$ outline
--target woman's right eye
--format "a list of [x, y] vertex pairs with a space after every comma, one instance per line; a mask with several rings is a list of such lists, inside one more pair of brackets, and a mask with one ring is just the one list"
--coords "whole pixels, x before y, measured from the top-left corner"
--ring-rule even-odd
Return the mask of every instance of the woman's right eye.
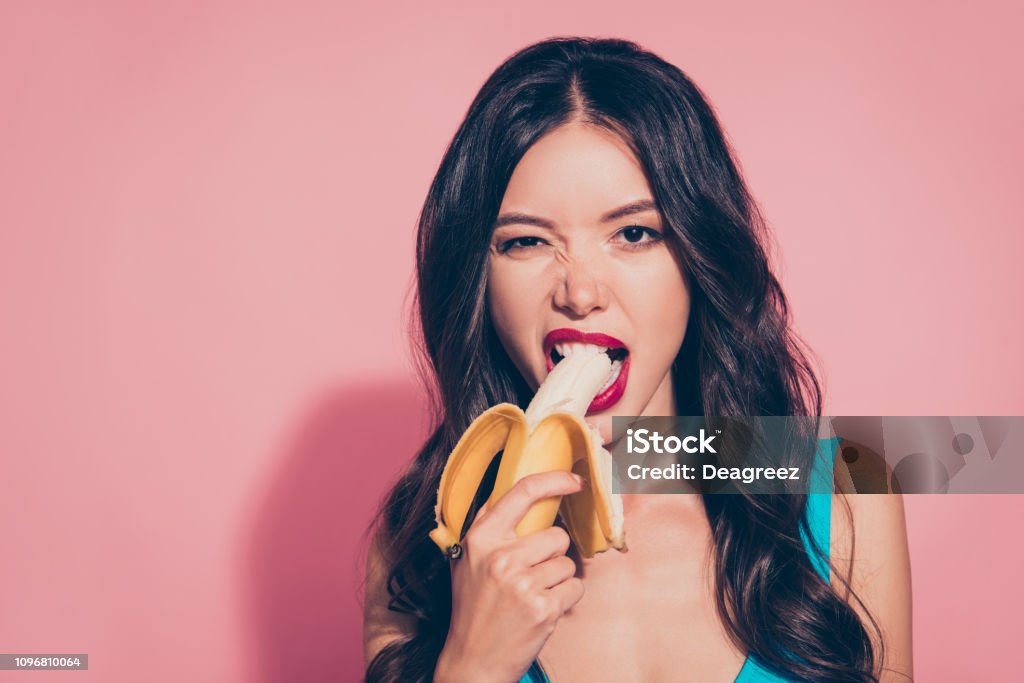
[[525, 236], [511, 239], [502, 242], [498, 248], [499, 253], [503, 254], [511, 250], [526, 249], [537, 246], [544, 242], [541, 238], [534, 236]]

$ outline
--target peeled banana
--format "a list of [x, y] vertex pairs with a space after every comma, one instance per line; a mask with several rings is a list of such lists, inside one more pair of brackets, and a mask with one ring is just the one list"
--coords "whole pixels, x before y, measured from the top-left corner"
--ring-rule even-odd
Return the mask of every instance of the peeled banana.
[[587, 408], [611, 372], [611, 361], [605, 353], [580, 352], [568, 356], [556, 365], [542, 384], [525, 412], [515, 405], [504, 403], [492, 407], [479, 416], [462, 435], [448, 459], [441, 478], [435, 510], [437, 527], [428, 535], [449, 558], [457, 555], [467, 514], [485, 473], [496, 453], [503, 450], [493, 490], [487, 502], [491, 507], [520, 479], [530, 474], [560, 470], [576, 472], [586, 480], [584, 489], [572, 495], [553, 497], [535, 503], [516, 527], [517, 536], [522, 536], [550, 527], [559, 513], [571, 538], [582, 556], [589, 558], [610, 548], [626, 551], [621, 497], [611, 493], [611, 455], [604, 447], [598, 429], [583, 421]]

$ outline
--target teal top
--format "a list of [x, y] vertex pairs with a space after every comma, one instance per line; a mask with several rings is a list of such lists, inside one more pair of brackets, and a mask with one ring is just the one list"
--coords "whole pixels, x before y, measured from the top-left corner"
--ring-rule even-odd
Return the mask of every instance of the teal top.
[[[828, 559], [830, 550], [831, 509], [832, 493], [809, 493], [807, 497], [806, 514], [810, 531], [821, 551], [821, 556], [813, 550], [802, 528], [801, 537], [813, 565], [826, 582], [830, 582]], [[829, 439], [819, 440], [817, 457], [812, 465], [810, 491], [832, 491], [832, 481], [833, 459], [839, 439]], [[734, 683], [787, 683], [787, 680], [763, 667], [754, 655], [748, 655]], [[536, 660], [518, 683], [551, 683]]]

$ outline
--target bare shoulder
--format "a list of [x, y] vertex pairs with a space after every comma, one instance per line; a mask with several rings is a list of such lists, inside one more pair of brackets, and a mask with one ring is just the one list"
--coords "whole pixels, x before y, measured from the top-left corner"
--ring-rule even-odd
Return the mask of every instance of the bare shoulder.
[[387, 587], [390, 564], [382, 551], [382, 546], [379, 537], [375, 534], [367, 552], [366, 577], [363, 615], [364, 619], [363, 639], [365, 664], [369, 664], [378, 653], [393, 641], [406, 639], [414, 635], [414, 619], [409, 615], [392, 610], [388, 608], [390, 597]]
[[[871, 494], [837, 493], [833, 495], [830, 554], [833, 564], [832, 583], [837, 593], [853, 607], [860, 615], [873, 639], [878, 641], [869, 620], [865, 618], [865, 607], [878, 625], [884, 642], [885, 652], [880, 681], [884, 683], [912, 680], [912, 617], [911, 574], [903, 499], [900, 494]], [[842, 473], [837, 471], [837, 481], [842, 482]]]

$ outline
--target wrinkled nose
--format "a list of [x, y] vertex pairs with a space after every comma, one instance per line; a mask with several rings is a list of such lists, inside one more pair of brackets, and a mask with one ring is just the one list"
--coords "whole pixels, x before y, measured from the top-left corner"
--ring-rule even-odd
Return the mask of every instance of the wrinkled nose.
[[558, 285], [554, 298], [555, 306], [571, 317], [582, 318], [594, 312], [606, 309], [608, 302], [608, 296], [607, 289], [596, 269], [587, 267], [583, 262], [575, 261], [564, 265], [561, 281]]

